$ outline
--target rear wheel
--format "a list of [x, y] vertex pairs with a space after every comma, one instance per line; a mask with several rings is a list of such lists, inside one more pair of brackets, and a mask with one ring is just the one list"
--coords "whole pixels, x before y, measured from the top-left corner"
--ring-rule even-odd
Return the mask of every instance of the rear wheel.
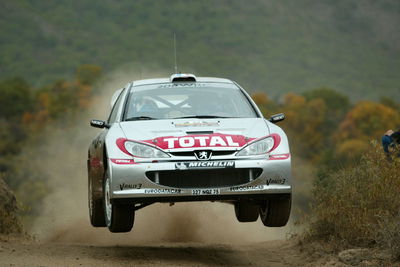
[[236, 217], [239, 222], [253, 222], [257, 220], [259, 215], [259, 205], [256, 204], [251, 202], [245, 201], [235, 202], [235, 213]]
[[93, 182], [90, 176], [89, 174], [88, 185], [88, 197], [89, 211], [90, 221], [93, 227], [105, 227], [106, 225], [104, 213], [104, 209], [103, 198], [96, 198], [93, 188]]
[[111, 188], [110, 179], [107, 171], [106, 178], [104, 184], [104, 201], [105, 207], [104, 212], [106, 224], [110, 232], [118, 233], [119, 232], [128, 232], [132, 229], [134, 222], [134, 215], [135, 213], [132, 205], [122, 204], [112, 204], [110, 199], [111, 195]]
[[291, 194], [290, 196], [281, 198], [266, 200], [261, 206], [259, 211], [261, 220], [265, 226], [272, 227], [281, 227], [286, 225], [289, 219], [291, 207]]

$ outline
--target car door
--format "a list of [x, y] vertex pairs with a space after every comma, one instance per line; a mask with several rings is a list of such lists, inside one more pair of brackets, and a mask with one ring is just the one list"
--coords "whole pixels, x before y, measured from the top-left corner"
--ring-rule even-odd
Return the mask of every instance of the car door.
[[108, 133], [110, 126], [111, 128], [116, 121], [120, 108], [124, 101], [123, 101], [126, 89], [124, 89], [119, 95], [112, 108], [109, 116], [107, 122], [107, 126], [103, 128], [99, 134], [95, 137], [90, 145], [88, 153], [88, 171], [89, 179], [92, 179], [93, 190], [98, 193], [99, 197], [101, 197], [103, 183], [104, 173], [106, 169], [107, 165], [107, 149], [105, 145], [105, 139]]

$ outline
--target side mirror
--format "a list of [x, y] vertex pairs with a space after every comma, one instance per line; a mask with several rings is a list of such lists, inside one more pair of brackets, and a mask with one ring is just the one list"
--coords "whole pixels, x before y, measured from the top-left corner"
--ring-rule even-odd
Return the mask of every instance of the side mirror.
[[284, 113], [280, 113], [278, 114], [272, 115], [269, 120], [270, 122], [275, 123], [276, 123], [285, 119], [285, 117]]
[[108, 128], [110, 127], [105, 121], [101, 120], [94, 119], [90, 121], [90, 125], [93, 127], [98, 128]]

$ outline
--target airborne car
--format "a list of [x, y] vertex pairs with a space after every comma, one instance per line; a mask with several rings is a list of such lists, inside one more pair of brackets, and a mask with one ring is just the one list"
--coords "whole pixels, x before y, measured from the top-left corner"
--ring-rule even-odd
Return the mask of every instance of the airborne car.
[[90, 144], [88, 155], [89, 210], [91, 224], [96, 227], [108, 227], [111, 232], [129, 232], [132, 228], [136, 211], [154, 203], [161, 202], [171, 203], [189, 201], [220, 201], [233, 204], [237, 220], [241, 222], [253, 222], [260, 218], [264, 226], [277, 227], [286, 225], [290, 214], [291, 204], [291, 162], [288, 140], [283, 130], [274, 123], [284, 119], [284, 114], [274, 115], [266, 120], [248, 94], [236, 83], [230, 80], [219, 78], [197, 77], [191, 74], [175, 74], [168, 78], [140, 80], [129, 83], [122, 89], [116, 91], [111, 101], [112, 108], [107, 121], [91, 120], [91, 126], [103, 129]]

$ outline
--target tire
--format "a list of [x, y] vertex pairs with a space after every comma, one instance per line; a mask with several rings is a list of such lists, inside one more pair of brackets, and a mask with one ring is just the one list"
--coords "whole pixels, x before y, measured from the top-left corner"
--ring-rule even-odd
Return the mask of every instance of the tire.
[[261, 206], [259, 211], [261, 220], [265, 226], [272, 227], [281, 227], [286, 225], [288, 221], [290, 216], [291, 206], [291, 195], [283, 198], [272, 199], [265, 201]]
[[259, 215], [259, 205], [255, 204], [255, 203], [244, 201], [239, 201], [241, 202], [236, 202], [234, 206], [235, 210], [235, 214], [238, 221], [241, 222], [253, 222], [257, 220]]
[[110, 232], [116, 233], [127, 232], [131, 231], [134, 223], [134, 217], [135, 213], [132, 205], [120, 204], [115, 204], [111, 203], [110, 198], [111, 193], [110, 186], [110, 179], [107, 171], [106, 174], [106, 178], [104, 184], [104, 213], [106, 225]]
[[93, 191], [92, 181], [89, 175], [88, 184], [88, 197], [89, 215], [92, 226], [97, 227], [106, 227], [106, 225], [104, 213], [104, 209], [103, 198], [97, 199]]

